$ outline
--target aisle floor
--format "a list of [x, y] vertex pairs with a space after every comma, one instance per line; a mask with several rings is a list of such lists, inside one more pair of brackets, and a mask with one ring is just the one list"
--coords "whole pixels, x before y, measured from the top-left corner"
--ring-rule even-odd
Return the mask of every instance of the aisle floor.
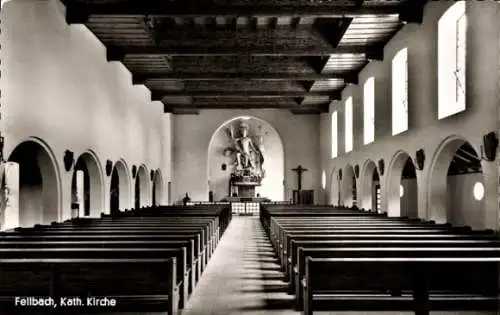
[[257, 217], [247, 217], [235, 216], [224, 234], [201, 279], [189, 301], [187, 307], [183, 310], [182, 315], [220, 315], [253, 314], [301, 314], [293, 311], [293, 296], [286, 294], [286, 284], [283, 280], [283, 274], [279, 269], [278, 262], [270, 243]]
[[[257, 217], [247, 217], [235, 216], [224, 234], [201, 279], [181, 315], [232, 315], [241, 314], [264, 315], [297, 315], [302, 313], [293, 311], [294, 297], [286, 292], [287, 285], [283, 280], [283, 274], [279, 269], [278, 261], [270, 243]], [[340, 315], [346, 314], [353, 315], [369, 314], [374, 315], [389, 314], [393, 315], [414, 314], [411, 312], [314, 312], [314, 314], [321, 315], [331, 314]], [[480, 314], [473, 312], [432, 312], [432, 314]]]

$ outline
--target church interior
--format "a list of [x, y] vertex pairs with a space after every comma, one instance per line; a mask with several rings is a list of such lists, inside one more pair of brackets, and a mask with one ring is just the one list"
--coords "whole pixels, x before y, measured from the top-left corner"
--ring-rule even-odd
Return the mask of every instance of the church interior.
[[0, 0], [0, 315], [57, 314], [251, 315], [458, 314], [500, 314], [500, 157], [498, 153], [500, 120], [500, 4], [496, 1], [360, 0], [230, 0]]

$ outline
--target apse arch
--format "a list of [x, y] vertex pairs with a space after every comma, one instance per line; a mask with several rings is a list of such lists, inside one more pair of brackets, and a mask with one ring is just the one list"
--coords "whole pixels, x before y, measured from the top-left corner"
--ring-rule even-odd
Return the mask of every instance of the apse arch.
[[341, 183], [342, 181], [342, 205], [349, 207], [356, 205], [357, 189], [356, 182], [356, 178], [354, 168], [352, 165], [348, 164], [344, 169], [342, 178]]
[[110, 184], [110, 209], [111, 213], [130, 208], [131, 206], [131, 185], [130, 174], [129, 169], [127, 163], [122, 159], [118, 159], [113, 167]]
[[61, 175], [58, 163], [53, 151], [45, 141], [37, 137], [28, 137], [17, 144], [11, 152], [7, 161], [11, 162], [15, 162], [19, 164], [19, 189], [18, 194], [19, 198], [18, 209], [14, 209], [19, 215], [19, 226], [24, 227], [32, 226], [35, 224], [49, 224], [54, 221], [59, 221], [62, 217], [62, 206]]
[[360, 203], [360, 207], [369, 210], [373, 211], [377, 211], [377, 189], [380, 185], [380, 178], [377, 166], [373, 160], [369, 159], [364, 163], [361, 179]]
[[135, 183], [135, 200], [134, 205], [136, 209], [143, 207], [149, 206], [151, 203], [151, 189], [150, 180], [148, 176], [148, 171], [146, 166], [143, 164], [139, 166], [136, 174]]
[[84, 170], [84, 208], [84, 216], [99, 217], [104, 208], [104, 179], [100, 161], [96, 153], [92, 150], [87, 150], [80, 155], [75, 161], [72, 180], [72, 195], [76, 195], [76, 175], [78, 170]]
[[158, 206], [163, 204], [164, 200], [164, 186], [163, 177], [160, 169], [157, 169], [154, 173], [153, 181], [152, 196], [152, 205], [154, 206]]
[[[254, 124], [260, 124], [267, 134], [264, 138], [264, 162], [263, 167], [266, 173], [258, 192], [262, 197], [266, 197], [272, 200], [280, 201], [285, 199], [285, 187], [284, 183], [285, 175], [285, 161], [284, 156], [285, 152], [284, 147], [283, 138], [275, 127], [267, 121], [259, 117], [242, 115], [244, 116], [236, 116], [221, 123], [212, 134], [207, 149], [207, 179], [208, 177], [207, 198], [211, 191], [215, 201], [219, 200], [229, 195], [229, 186], [230, 164], [232, 161], [222, 155], [223, 148], [230, 144], [229, 139], [223, 133], [225, 128], [231, 124], [239, 120], [244, 120]], [[222, 164], [226, 164], [226, 171], [222, 170]], [[270, 140], [273, 146], [267, 146]]]
[[[429, 179], [427, 185], [428, 214], [428, 219], [436, 221], [438, 223], [449, 223], [456, 224], [454, 216], [456, 215], [449, 202], [448, 191], [450, 189], [448, 179], [452, 163], [455, 159], [457, 152], [465, 146], [469, 146], [475, 155], [477, 159], [475, 163], [479, 165], [479, 172], [482, 176], [478, 176], [478, 181], [484, 185], [484, 177], [482, 174], [482, 164], [480, 159], [477, 155], [477, 151], [468, 140], [463, 137], [455, 135], [451, 135], [442, 141], [436, 150], [430, 164]], [[480, 198], [483, 200], [478, 200], [471, 208], [484, 210], [485, 205], [484, 198]], [[465, 201], [466, 198], [463, 196], [459, 199]], [[466, 225], [474, 225], [470, 222], [466, 222]], [[469, 213], [469, 221], [473, 219]], [[473, 191], [468, 192], [472, 197]], [[465, 186], [465, 183], [461, 183], [461, 186]], [[465, 222], [459, 222], [460, 225]], [[467, 158], [472, 159], [468, 155]], [[480, 224], [482, 222], [474, 222]]]
[[[405, 216], [416, 217], [418, 216], [418, 187], [417, 174], [414, 165], [414, 161], [408, 153], [402, 150], [398, 150], [393, 156], [389, 164], [385, 190], [386, 192], [385, 196], [388, 216], [395, 217]], [[402, 179], [407, 169], [414, 175], [415, 181], [412, 185], [412, 202], [408, 205], [402, 206], [402, 201], [407, 200], [406, 194], [409, 198], [409, 189], [402, 189], [403, 185]], [[403, 190], [408, 190], [407, 193]]]

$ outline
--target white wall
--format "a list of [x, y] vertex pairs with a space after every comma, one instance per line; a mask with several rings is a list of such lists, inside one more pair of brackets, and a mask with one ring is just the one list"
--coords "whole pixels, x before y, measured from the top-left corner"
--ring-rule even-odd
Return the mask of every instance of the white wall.
[[105, 48], [84, 25], [66, 25], [64, 6], [57, 1], [38, 1], [14, 0], [5, 4], [1, 11], [0, 53], [2, 76], [0, 81], [2, 108], [1, 131], [5, 138], [5, 157], [9, 155], [18, 144], [31, 137], [37, 137], [47, 144], [57, 163], [60, 185], [60, 220], [69, 217], [70, 212], [72, 172], [65, 172], [62, 155], [67, 148], [75, 153], [75, 159], [82, 153], [90, 150], [97, 156], [102, 171], [104, 196], [101, 207], [109, 211], [109, 187], [111, 178], [104, 174], [105, 159], [116, 161], [122, 158], [130, 169], [134, 165], [146, 164], [148, 170], [161, 168], [165, 179], [169, 179], [168, 161], [163, 161], [164, 154], [162, 146], [165, 135], [163, 128], [163, 107], [161, 102], [150, 102], [150, 92], [143, 86], [132, 86], [131, 75], [120, 62], [107, 63]]
[[[261, 120], [251, 118], [245, 121], [249, 126], [249, 135], [254, 136], [259, 130], [259, 125], [263, 140], [264, 152], [263, 150], [264, 162], [262, 167], [265, 172], [265, 176], [262, 181], [261, 186], [256, 188], [256, 194], [259, 193], [261, 197], [266, 197], [272, 200], [284, 200], [284, 189], [283, 184], [284, 176], [284, 151], [282, 142], [280, 136], [272, 126]], [[226, 129], [232, 125], [237, 132], [239, 120], [235, 120], [226, 123], [218, 129], [212, 138], [208, 151], [208, 170], [209, 190], [213, 191], [214, 195], [214, 202], [228, 196], [230, 175], [233, 170], [234, 156], [225, 157], [223, 154], [224, 149], [232, 145]], [[224, 171], [220, 168], [224, 162], [228, 168]]]
[[173, 148], [174, 160], [173, 201], [181, 200], [187, 191], [193, 200], [208, 200], [208, 148], [211, 137], [218, 127], [228, 120], [241, 116], [252, 116], [266, 121], [277, 130], [283, 142], [285, 162], [285, 199], [292, 199], [292, 191], [297, 185], [295, 173], [291, 170], [300, 164], [310, 170], [303, 174], [303, 189], [315, 189], [315, 200], [318, 200], [321, 173], [319, 159], [319, 115], [293, 115], [289, 110], [202, 110], [199, 115], [174, 115], [174, 143]]
[[479, 201], [474, 198], [473, 189], [475, 183], [480, 182], [484, 184], [483, 175], [479, 173], [472, 173], [468, 174], [464, 174], [452, 176], [448, 176], [447, 180], [448, 186], [448, 210], [450, 221], [450, 223], [458, 226], [465, 225], [469, 225], [471, 221], [475, 226], [482, 222], [476, 222], [481, 220], [481, 212], [484, 211], [485, 199], [479, 200]]
[[403, 188], [403, 195], [400, 199], [401, 205], [400, 209], [401, 213], [401, 216], [418, 217], [418, 192], [417, 179], [401, 179], [401, 185]]
[[[359, 75], [359, 82], [363, 82], [370, 76], [376, 77], [375, 142], [366, 146], [362, 146], [362, 85], [349, 85], [343, 92], [342, 102], [333, 102], [329, 111], [339, 110], [339, 157], [332, 160], [330, 154], [330, 115], [324, 115], [321, 132], [327, 135], [322, 142], [322, 154], [321, 163], [329, 170], [343, 168], [348, 164], [362, 166], [366, 160], [371, 159], [376, 162], [380, 159], [385, 160], [385, 173], [381, 178], [382, 200], [382, 210], [387, 212], [387, 180], [391, 173], [390, 167], [391, 161], [399, 150], [406, 151], [415, 161], [415, 152], [423, 147], [426, 154], [426, 159], [423, 171], [416, 171], [419, 189], [418, 205], [419, 217], [432, 219], [439, 216], [436, 211], [447, 211], [440, 206], [430, 202], [429, 178], [436, 152], [441, 150], [440, 146], [450, 141], [452, 135], [470, 142], [479, 153], [483, 135], [498, 129], [498, 108], [492, 104], [498, 104], [498, 43], [500, 36], [498, 29], [499, 17], [498, 4], [492, 1], [467, 1], [467, 111], [440, 121], [437, 120], [437, 20], [455, 2], [439, 1], [431, 1], [425, 7], [423, 25], [408, 24], [390, 40], [384, 50], [384, 60], [369, 63]], [[397, 136], [391, 136], [391, 61], [395, 54], [404, 47], [408, 47], [409, 81], [409, 130]], [[477, 228], [497, 228], [497, 170], [494, 162], [482, 162], [486, 192], [485, 209], [471, 224]], [[354, 151], [347, 154], [344, 153], [343, 102], [349, 95], [354, 95], [355, 113], [355, 122]], [[439, 195], [432, 199], [446, 200], [446, 190], [433, 191]]]

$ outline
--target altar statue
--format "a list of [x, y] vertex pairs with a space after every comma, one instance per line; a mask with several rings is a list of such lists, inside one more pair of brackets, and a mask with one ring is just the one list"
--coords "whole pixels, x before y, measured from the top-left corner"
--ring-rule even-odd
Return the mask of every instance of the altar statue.
[[263, 177], [262, 165], [264, 161], [261, 148], [262, 143], [256, 144], [253, 139], [249, 134], [249, 127], [247, 123], [241, 122], [239, 126], [239, 134], [236, 136], [232, 126], [228, 131], [232, 141], [232, 147], [226, 149], [227, 154], [235, 153], [235, 173], [245, 173], [249, 175], [255, 175], [261, 178]]
[[235, 144], [237, 152], [236, 153], [236, 166], [237, 170], [241, 170], [250, 169], [255, 170], [254, 156], [257, 151], [256, 147], [253, 142], [253, 141], [248, 135], [248, 125], [245, 123], [241, 123], [240, 127], [241, 137], [235, 139]]

